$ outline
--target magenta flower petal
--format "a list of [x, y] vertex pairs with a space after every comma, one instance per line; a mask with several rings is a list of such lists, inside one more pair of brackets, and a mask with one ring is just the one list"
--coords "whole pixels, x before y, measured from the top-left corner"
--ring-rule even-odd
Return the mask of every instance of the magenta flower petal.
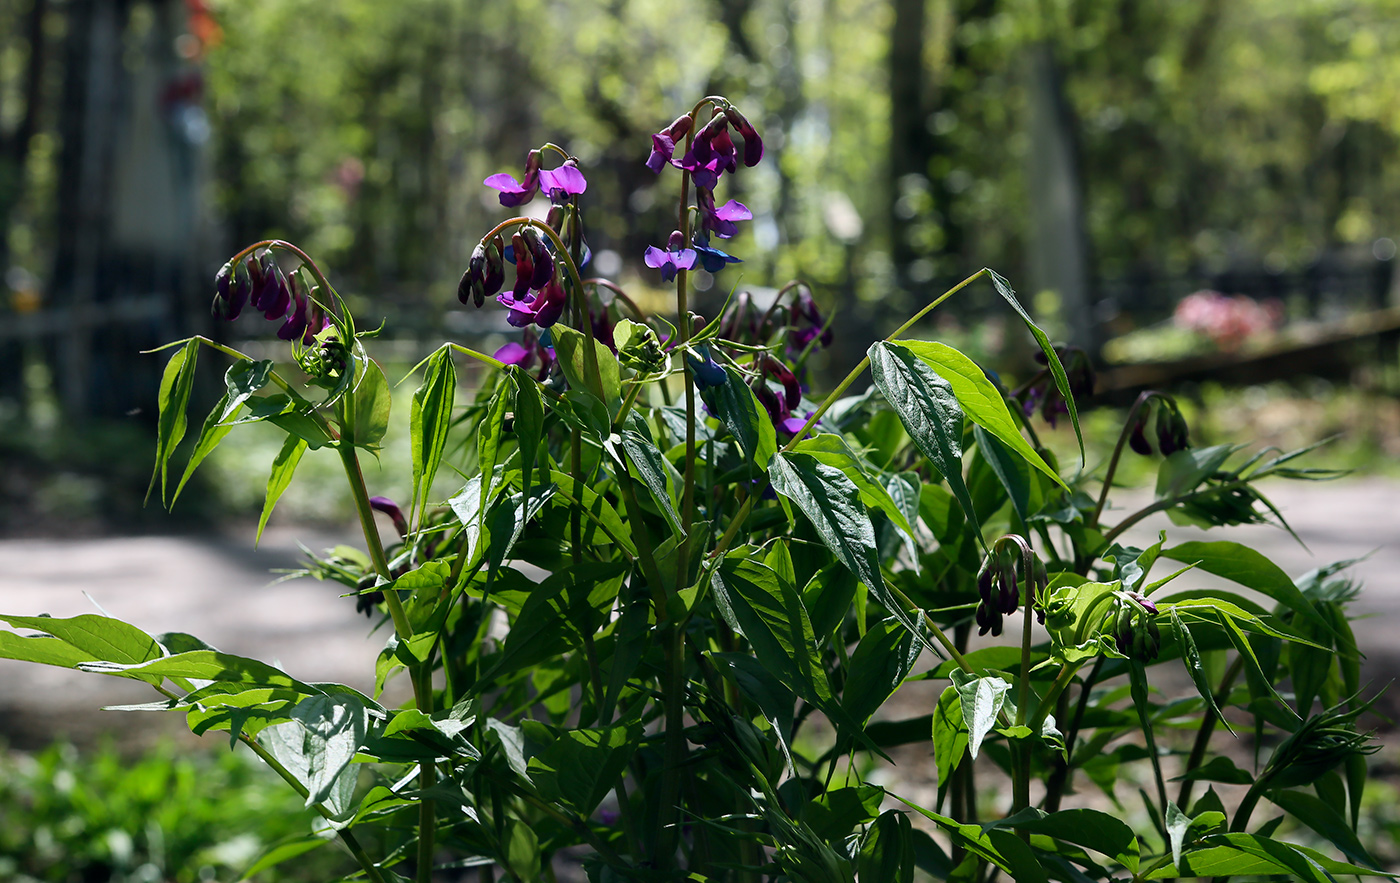
[[494, 352], [494, 356], [496, 360], [509, 365], [525, 365], [534, 353], [518, 342], [511, 341], [507, 343]]
[[722, 206], [718, 208], [715, 214], [719, 219], [728, 221], [751, 220], [753, 216], [751, 211], [743, 204], [731, 199]]
[[542, 189], [551, 194], [558, 190], [568, 195], [575, 195], [584, 193], [588, 187], [585, 177], [575, 164], [567, 163], [554, 170], [541, 170], [540, 175], [540, 184]]

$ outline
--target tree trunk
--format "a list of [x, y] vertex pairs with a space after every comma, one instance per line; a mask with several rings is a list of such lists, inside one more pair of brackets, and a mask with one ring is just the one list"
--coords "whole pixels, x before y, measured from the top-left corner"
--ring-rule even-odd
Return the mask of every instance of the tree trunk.
[[1043, 40], [1029, 46], [1025, 69], [1030, 144], [1026, 170], [1030, 209], [1029, 256], [1031, 295], [1048, 290], [1058, 296], [1069, 342], [1096, 356], [1100, 342], [1092, 309], [1090, 265], [1091, 256], [1084, 215], [1082, 181], [1080, 173], [1074, 116], [1064, 94], [1062, 81], [1051, 43]]

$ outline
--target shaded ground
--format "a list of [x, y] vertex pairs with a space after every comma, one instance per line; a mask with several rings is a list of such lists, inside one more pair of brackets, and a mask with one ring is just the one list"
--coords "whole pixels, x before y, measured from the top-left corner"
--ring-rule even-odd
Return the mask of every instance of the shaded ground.
[[[158, 536], [86, 540], [0, 540], [0, 613], [70, 615], [97, 611], [93, 604], [152, 633], [184, 630], [225, 651], [276, 662], [304, 681], [341, 681], [366, 691], [372, 686], [373, 662], [387, 634], [370, 635], [370, 621], [355, 614], [353, 601], [338, 597], [340, 586], [304, 578], [277, 583], [270, 569], [295, 567], [298, 559], [297, 537], [312, 547], [329, 546], [339, 539], [300, 531], [269, 531], [259, 551], [252, 550], [250, 528], [229, 535], [202, 538]], [[1277, 527], [1234, 528], [1228, 538], [1253, 544], [1294, 576], [1336, 560], [1370, 555], [1353, 569], [1366, 588], [1354, 609], [1365, 617], [1353, 624], [1366, 657], [1366, 676], [1379, 687], [1400, 671], [1400, 641], [1394, 637], [1400, 618], [1400, 481], [1368, 479], [1325, 483], [1275, 481], [1266, 488], [1308, 546], [1305, 550]], [[148, 701], [155, 697], [141, 684], [0, 659], [0, 735], [19, 745], [44, 743], [57, 733], [81, 739], [100, 729], [125, 734], [146, 732], [148, 727], [184, 731], [179, 717], [97, 712], [102, 704]], [[1227, 538], [1173, 525], [1163, 517], [1147, 520], [1128, 535], [1139, 546], [1152, 542], [1158, 529], [1166, 528], [1173, 542], [1195, 537]], [[1180, 589], [1208, 586], [1214, 578], [1193, 572], [1177, 583]], [[1110, 525], [1122, 512], [1105, 518]]]

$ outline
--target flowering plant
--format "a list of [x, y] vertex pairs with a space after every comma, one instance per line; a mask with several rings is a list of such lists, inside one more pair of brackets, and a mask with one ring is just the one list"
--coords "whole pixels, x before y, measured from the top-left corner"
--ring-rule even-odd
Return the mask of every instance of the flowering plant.
[[[128, 710], [182, 711], [194, 732], [225, 731], [268, 763], [322, 815], [322, 828], [264, 858], [259, 869], [337, 839], [357, 863], [350, 876], [385, 882], [475, 866], [483, 879], [554, 880], [556, 863], [581, 862], [590, 880], [911, 881], [917, 869], [940, 880], [1087, 880], [1284, 874], [1311, 881], [1374, 871], [1355, 833], [1370, 743], [1358, 729], [1359, 657], [1344, 610], [1355, 590], [1330, 567], [1293, 579], [1251, 548], [1227, 541], [1130, 544], [1128, 530], [1155, 513], [1215, 528], [1281, 518], [1255, 486], [1263, 477], [1327, 478], [1274, 451], [1241, 458], [1239, 445], [1196, 448], [1172, 398], [1152, 391], [1137, 401], [1106, 467], [1060, 466], [1034, 426], [1064, 416], [1079, 438], [1077, 399], [1093, 393], [1093, 368], [1085, 355], [1051, 345], [998, 274], [983, 269], [918, 311], [820, 399], [802, 383], [810, 353], [831, 343], [832, 327], [805, 283], [789, 283], [766, 305], [739, 292], [709, 321], [690, 312], [688, 277], [698, 264], [715, 273], [739, 259], [710, 245], [737, 236], [750, 210], [714, 190], [764, 155], [758, 131], [728, 100], [710, 96], [652, 138], [651, 170], [679, 170], [678, 226], [644, 260], [677, 290], [674, 314], [645, 315], [615, 282], [585, 275], [584, 175], [568, 152], [552, 143], [530, 153], [524, 175], [487, 178], [508, 209], [543, 193], [552, 203], [545, 220], [512, 216], [481, 237], [462, 278], [458, 297], [480, 309], [493, 297], [522, 336], [489, 355], [451, 342], [429, 355], [411, 407], [412, 496], [402, 504], [370, 494], [358, 457], [377, 450], [388, 426], [389, 388], [348, 308], [313, 259], [285, 241], [260, 242], [235, 255], [216, 277], [215, 314], [232, 318], [249, 304], [277, 322], [303, 380], [204, 337], [178, 342], [163, 374], [155, 485], [172, 502], [201, 460], [239, 424], [270, 421], [287, 435], [271, 469], [262, 523], [307, 451], [334, 451], [350, 484], [366, 547], [311, 559], [312, 574], [337, 582], [388, 629], [371, 696], [219, 651], [183, 633], [152, 636], [110, 617], [0, 616], [0, 655], [147, 681], [163, 698]], [[1013, 392], [955, 348], [905, 335], [960, 289], [989, 283], [1025, 323], [1043, 368]], [[230, 357], [224, 396], [202, 423], [178, 483], [167, 472], [180, 440], [200, 349]], [[1125, 515], [1108, 507], [1123, 448], [1161, 459], [1153, 502]], [[1274, 837], [1280, 820], [1253, 821], [1266, 800], [1334, 846], [1336, 855]], [[1218, 750], [1220, 726], [1252, 728], [1263, 754], [1249, 771]], [[1150, 669], [1183, 666], [1195, 694], [1154, 693]], [[456, 375], [459, 356], [489, 366], [485, 383], [465, 401]], [[400, 708], [381, 703], [384, 682], [403, 671], [414, 697]], [[910, 782], [930, 755], [936, 790], [897, 786], [892, 765]], [[465, 478], [446, 501], [432, 492], [444, 464]], [[1255, 595], [1192, 584], [1199, 572], [1227, 578]], [[378, 510], [395, 528], [386, 543], [374, 519]], [[868, 369], [874, 385], [851, 392]]]

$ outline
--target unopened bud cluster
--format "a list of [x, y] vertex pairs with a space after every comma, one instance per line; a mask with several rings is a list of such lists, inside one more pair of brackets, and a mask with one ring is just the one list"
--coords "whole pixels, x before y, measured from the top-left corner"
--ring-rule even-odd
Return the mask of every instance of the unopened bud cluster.
[[307, 346], [331, 323], [316, 298], [319, 291], [300, 268], [289, 276], [283, 272], [269, 249], [259, 249], [237, 263], [229, 262], [221, 268], [216, 276], [216, 291], [211, 310], [216, 318], [232, 322], [249, 305], [270, 321], [282, 321], [276, 335], [283, 340], [298, 341]]
[[1131, 659], [1147, 662], [1156, 658], [1160, 650], [1160, 633], [1155, 621], [1158, 611], [1156, 604], [1137, 591], [1124, 591], [1121, 595], [1113, 626], [1113, 635], [1119, 651]]
[[1129, 436], [1129, 446], [1139, 455], [1150, 456], [1153, 452], [1153, 447], [1147, 436], [1148, 422], [1155, 417], [1155, 436], [1157, 450], [1165, 457], [1189, 447], [1189, 428], [1175, 401], [1169, 397], [1158, 393], [1152, 393], [1137, 411]]
[[[1022, 601], [1022, 586], [1031, 592], [1031, 603], [1044, 592], [1048, 585], [1048, 575], [1042, 562], [1030, 550], [1023, 538], [1011, 536], [1000, 539], [978, 572], [976, 583], [980, 599], [974, 617], [981, 635], [1000, 636], [1003, 630], [1003, 617], [1015, 614]], [[1044, 623], [1045, 610], [1036, 610], [1039, 621]]]

